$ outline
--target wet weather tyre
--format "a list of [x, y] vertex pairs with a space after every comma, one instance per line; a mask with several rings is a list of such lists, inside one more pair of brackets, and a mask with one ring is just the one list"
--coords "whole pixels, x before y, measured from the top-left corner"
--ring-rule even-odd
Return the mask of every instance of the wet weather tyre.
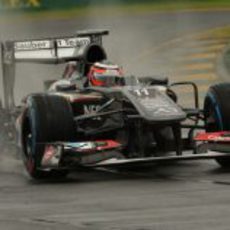
[[73, 141], [75, 134], [75, 128], [71, 106], [69, 102], [64, 98], [59, 96], [53, 95], [32, 95], [28, 100], [28, 110], [27, 108], [23, 129], [23, 139], [24, 151], [23, 157], [26, 168], [30, 176], [35, 179], [43, 179], [53, 177], [61, 177], [65, 176], [69, 172], [66, 170], [53, 170], [47, 171], [41, 170], [41, 162], [43, 157], [44, 151], [44, 145], [37, 145], [37, 143], [51, 142], [60, 141]]
[[[210, 87], [204, 101], [204, 110], [205, 126], [206, 132], [207, 132], [230, 131], [230, 103], [228, 102], [230, 99], [230, 83], [219, 83], [221, 84], [217, 84]], [[226, 157], [228, 158], [217, 158], [216, 161], [223, 167], [230, 167], [230, 158]]]

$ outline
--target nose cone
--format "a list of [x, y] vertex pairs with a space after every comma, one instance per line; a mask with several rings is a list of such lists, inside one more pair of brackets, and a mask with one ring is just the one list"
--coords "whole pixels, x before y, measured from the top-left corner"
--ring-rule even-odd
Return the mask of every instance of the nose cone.
[[149, 87], [147, 88], [134, 88], [127, 91], [127, 96], [136, 108], [140, 115], [146, 120], [152, 122], [160, 123], [161, 122], [175, 122], [184, 120], [186, 117], [186, 113], [170, 98], [163, 92], [162, 92], [158, 89], [154, 87]]

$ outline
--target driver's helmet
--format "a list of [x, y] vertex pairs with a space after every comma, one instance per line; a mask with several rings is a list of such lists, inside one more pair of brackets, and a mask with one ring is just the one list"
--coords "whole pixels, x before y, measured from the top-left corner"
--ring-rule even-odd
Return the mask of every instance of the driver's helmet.
[[122, 69], [117, 65], [115, 65], [107, 61], [102, 61], [104, 62], [97, 62], [92, 65], [87, 76], [89, 81], [89, 85], [92, 86], [107, 87], [115, 86], [119, 86], [124, 85], [124, 79]]

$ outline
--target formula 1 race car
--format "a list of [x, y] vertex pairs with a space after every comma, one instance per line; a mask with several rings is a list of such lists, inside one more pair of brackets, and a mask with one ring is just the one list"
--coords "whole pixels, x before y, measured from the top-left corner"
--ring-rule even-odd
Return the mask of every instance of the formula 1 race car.
[[[33, 94], [29, 95], [20, 111], [17, 121], [17, 130], [24, 163], [28, 172], [32, 178], [39, 179], [54, 176], [65, 176], [69, 171], [84, 167], [94, 168], [101, 167], [127, 167], [149, 165], [163, 161], [171, 161], [214, 158], [223, 166], [230, 166], [230, 158], [228, 153], [221, 151], [208, 151], [203, 153], [199, 151], [200, 142], [210, 142], [202, 136], [198, 136], [194, 139], [195, 131], [199, 129], [210, 132], [230, 130], [230, 122], [228, 118], [230, 111], [230, 105], [224, 102], [230, 94], [230, 83], [224, 83], [211, 86], [204, 101], [204, 110], [199, 109], [198, 87], [192, 82], [181, 82], [169, 84], [168, 79], [151, 77], [122, 76], [117, 83], [104, 86], [95, 86], [87, 84], [80, 88], [75, 88], [71, 85], [59, 86], [56, 90]], [[68, 37], [19, 41], [9, 41], [2, 43], [3, 78], [4, 82], [4, 108], [10, 112], [15, 108], [13, 91], [15, 74], [15, 67], [17, 62], [28, 62], [58, 64], [76, 60], [83, 82], [92, 63], [104, 61], [107, 57], [102, 45], [102, 36], [108, 34], [108, 31], [81, 31], [75, 35]], [[195, 108], [184, 108], [177, 103], [176, 86], [190, 85], [194, 93]], [[110, 77], [109, 83], [113, 83], [119, 79]], [[185, 150], [193, 150], [183, 154]]]

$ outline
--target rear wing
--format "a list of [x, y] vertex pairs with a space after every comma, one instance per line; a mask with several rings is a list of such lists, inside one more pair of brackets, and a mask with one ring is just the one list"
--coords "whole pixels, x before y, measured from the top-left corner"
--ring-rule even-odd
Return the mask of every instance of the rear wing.
[[[78, 31], [75, 35], [64, 37], [49, 38], [39, 39], [32, 39], [17, 41], [9, 41], [1, 42], [2, 65], [3, 77], [3, 104], [5, 109], [12, 109], [14, 106], [14, 87], [16, 67], [16, 63], [25, 62], [39, 63], [48, 64], [53, 64], [64, 63], [68, 61], [75, 60], [81, 61], [85, 64], [89, 62], [99, 61], [101, 59], [105, 59], [106, 55], [102, 46], [102, 36], [110, 34], [108, 30], [87, 30], [85, 31]], [[93, 54], [87, 54], [90, 52], [94, 52], [96, 56], [91, 55]], [[93, 60], [88, 60], [89, 56]]]

